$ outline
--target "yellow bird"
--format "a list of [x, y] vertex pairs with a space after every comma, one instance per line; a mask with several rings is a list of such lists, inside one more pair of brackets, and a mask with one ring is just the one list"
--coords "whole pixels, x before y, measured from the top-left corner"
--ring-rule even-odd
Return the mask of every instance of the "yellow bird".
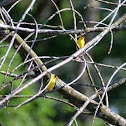
[[[46, 89], [47, 91], [51, 91], [54, 87], [56, 83], [56, 79], [55, 74], [51, 74], [52, 78], [51, 76], [51, 81], [49, 78], [47, 81], [48, 87]], [[48, 83], [49, 81], [49, 85]]]
[[[78, 40], [77, 42], [80, 48], [82, 48], [85, 44], [85, 37], [83, 37], [81, 36]], [[78, 50], [78, 47], [76, 45], [76, 50]]]

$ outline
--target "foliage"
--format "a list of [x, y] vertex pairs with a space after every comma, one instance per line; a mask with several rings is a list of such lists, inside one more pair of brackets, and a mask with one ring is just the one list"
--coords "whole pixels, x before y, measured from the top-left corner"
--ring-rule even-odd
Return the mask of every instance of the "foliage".
[[[3, 125], [23, 126], [21, 125], [30, 126], [28, 125], [34, 126], [38, 125], [45, 126], [53, 125], [57, 126], [61, 126], [71, 119], [71, 118], [76, 112], [75, 106], [73, 107], [59, 101], [46, 98], [45, 101], [42, 96], [27, 104], [20, 107], [12, 112], [8, 114], [14, 108], [8, 107], [2, 108], [0, 112], [0, 123]], [[37, 22], [36, 25], [31, 25], [21, 24], [21, 27], [26, 28], [24, 27], [35, 29], [39, 23], [40, 24], [44, 23], [51, 15], [56, 14], [53, 19], [45, 24], [51, 27], [43, 26], [42, 29], [56, 30], [74, 29], [74, 25], [73, 12], [71, 10], [67, 11], [60, 12], [63, 23], [63, 27], [59, 15], [55, 13], [58, 9], [71, 8], [70, 1], [66, 0], [60, 1], [61, 0], [56, 0], [56, 5], [53, 4], [52, 0], [43, 1], [41, 0], [37, 0], [30, 12], [31, 15], [27, 14], [27, 15], [23, 22], [28, 22], [32, 23]], [[125, 62], [126, 55], [125, 54], [125, 49], [126, 45], [125, 41], [126, 37], [126, 31], [116, 31], [110, 32], [89, 52], [96, 63], [100, 63], [110, 65], [119, 66]], [[70, 56], [76, 52], [76, 44], [74, 40], [69, 36], [72, 34], [60, 35], [42, 34], [38, 34], [37, 39], [40, 39], [52, 37], [51, 39], [36, 41], [32, 49], [35, 51], [38, 56], [55, 56], [57, 57]], [[125, 106], [125, 99], [124, 101], [126, 95], [125, 90], [125, 82], [124, 84], [108, 93], [109, 99], [110, 109], [124, 117], [126, 117]], [[17, 69], [13, 73], [12, 71], [21, 63], [23, 59], [21, 55], [15, 51], [16, 50], [12, 47], [0, 71], [2, 71], [15, 74], [20, 75], [24, 72], [28, 71], [29, 64], [23, 64]], [[71, 62], [66, 64], [59, 69], [55, 69], [53, 72], [59, 77], [66, 82], [69, 82], [74, 79], [80, 73], [79, 68], [83, 64], [76, 62]], [[95, 6], [91, 7], [93, 3], [88, 1], [78, 0], [72, 0], [75, 10], [82, 15], [88, 26], [91, 26], [88, 23], [89, 18], [88, 9], [92, 9], [96, 10]], [[16, 78], [14, 82], [12, 77], [8, 75], [6, 78], [4, 74], [0, 74], [1, 86], [8, 84], [8, 82], [12, 81], [12, 83], [0, 92], [0, 95], [4, 95], [12, 93], [19, 83], [21, 83], [22, 79], [17, 79]], [[15, 21], [19, 21], [21, 17], [24, 12], [28, 7], [31, 1], [20, 1], [10, 12], [11, 17], [15, 23]], [[34, 95], [38, 93], [41, 85], [40, 79], [24, 90], [17, 95]], [[102, 76], [105, 84], [106, 84], [116, 69], [109, 68], [101, 66], [98, 66]], [[111, 11], [100, 10], [98, 7], [99, 20], [98, 21], [102, 20], [106, 16], [115, 9], [115, 5], [107, 4], [99, 2], [101, 7], [107, 8], [111, 8]], [[94, 68], [91, 68], [90, 71], [94, 82], [97, 86], [101, 86], [101, 82]], [[13, 98], [9, 100], [7, 105], [16, 105], [21, 103], [28, 98]], [[47, 69], [61, 62], [61, 60], [51, 62], [50, 58], [41, 59], [46, 64]], [[91, 125], [91, 122], [86, 122], [81, 118], [85, 118], [84, 114], [80, 114], [79, 118], [77, 118], [78, 125], [80, 126], [87, 125], [85, 126]], [[107, 124], [103, 120], [96, 118], [94, 122], [94, 126], [104, 126]], [[120, 70], [114, 78], [112, 82], [121, 78], [125, 77], [125, 71]], [[77, 29], [84, 29], [83, 25], [80, 18], [77, 13], [75, 14], [77, 21]], [[126, 7], [122, 6], [115, 19], [116, 22], [124, 13]], [[85, 37], [87, 42], [92, 39], [92, 35], [92, 33], [85, 32]], [[3, 57], [7, 50], [9, 46], [0, 49], [0, 57]], [[52, 95], [51, 96], [64, 100], [57, 92], [54, 93], [48, 93]], [[28, 35], [28, 33], [23, 32], [18, 32], [23, 39], [24, 40]], [[29, 46], [33, 45], [29, 41], [34, 39], [36, 35], [34, 35], [28, 39], [27, 43]], [[113, 41], [111, 53], [107, 55], [111, 45], [112, 33], [114, 38]], [[33, 79], [35, 77], [28, 79], [24, 78], [28, 81], [23, 81], [22, 87]], [[76, 84], [74, 88], [81, 92], [82, 86]], [[103, 23], [109, 24], [112, 17], [110, 17]], [[6, 41], [1, 43], [0, 47], [9, 43]], [[8, 4], [10, 5], [5, 6], [5, 9], [9, 9], [12, 4]], [[37, 68], [37, 72], [34, 70], [29, 72], [37, 73], [40, 69]], [[12, 62], [10, 62], [13, 56], [15, 56]], [[93, 34], [93, 35], [94, 36], [98, 35], [99, 33]], [[124, 21], [120, 26], [126, 23]], [[81, 34], [76, 34], [78, 37]], [[8, 70], [9, 63], [11, 64]], [[98, 25], [103, 27], [105, 25]], [[83, 8], [87, 5], [86, 9]], [[93, 93], [93, 91], [89, 91], [89, 92]], [[104, 104], [106, 104], [104, 99]], [[90, 118], [88, 115], [88, 119]], [[71, 125], [74, 126], [74, 124]]]

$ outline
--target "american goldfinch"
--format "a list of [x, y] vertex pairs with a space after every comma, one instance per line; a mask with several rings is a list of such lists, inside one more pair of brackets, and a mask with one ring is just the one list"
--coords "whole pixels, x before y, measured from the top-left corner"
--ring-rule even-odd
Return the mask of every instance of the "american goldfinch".
[[[82, 48], [85, 44], [85, 37], [83, 37], [81, 36], [78, 40], [77, 42], [80, 48]], [[76, 50], [78, 50], [78, 47], [76, 45]]]
[[[54, 87], [56, 83], [56, 79], [55, 74], [51, 74], [51, 78], [47, 80], [48, 87], [46, 89], [47, 91], [51, 91]], [[50, 79], [51, 79], [51, 80], [50, 81]], [[49, 84], [48, 85], [48, 83], [49, 83]]]

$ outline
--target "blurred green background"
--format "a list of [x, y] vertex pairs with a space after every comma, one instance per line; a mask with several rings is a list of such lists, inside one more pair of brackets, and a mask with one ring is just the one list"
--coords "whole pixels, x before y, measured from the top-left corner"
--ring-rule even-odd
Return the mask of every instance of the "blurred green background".
[[[4, 126], [9, 126], [11, 125], [16, 126], [48, 126], [52, 125], [53, 126], [62, 126], [74, 115], [76, 111], [71, 107], [63, 103], [49, 99], [38, 98], [38, 99], [26, 105], [19, 108], [12, 113], [8, 114], [12, 109], [8, 107], [6, 108], [2, 108], [0, 112], [0, 123]], [[102, 39], [100, 43], [89, 52], [94, 60], [95, 62], [108, 64], [111, 65], [115, 65], [119, 66], [126, 61], [126, 56], [125, 50], [126, 46], [126, 31], [121, 31], [117, 32], [113, 32], [114, 38], [113, 47], [109, 56], [108, 52], [110, 45], [111, 37], [110, 32]], [[75, 48], [75, 44], [68, 35], [63, 35], [44, 41], [36, 42], [33, 49], [39, 56], [56, 56], [58, 57], [63, 56], [67, 56], [72, 54], [76, 51]], [[115, 112], [126, 118], [126, 108], [125, 110], [126, 105], [125, 98], [126, 100], [125, 83], [123, 85], [109, 92], [109, 96], [110, 108]], [[37, 0], [34, 6], [30, 12], [33, 15], [37, 22], [41, 24], [47, 20], [52, 14], [56, 12], [56, 8], [55, 7], [50, 0]], [[90, 2], [86, 0], [73, 0], [73, 4], [75, 9], [80, 13], [81, 13], [85, 21], [92, 20], [96, 20], [91, 18], [94, 16], [97, 17], [96, 21], [102, 20], [109, 12], [101, 10], [94, 8], [90, 8], [84, 9], [84, 7]], [[71, 62], [64, 66], [54, 71], [54, 73], [66, 82], [70, 82], [78, 75], [77, 71], [79, 64]], [[29, 0], [23, 0], [13, 8], [10, 12], [10, 14], [14, 22], [18, 22], [19, 20], [31, 1]], [[74, 29], [73, 24], [73, 19], [71, 11], [66, 11], [61, 13], [65, 29]], [[27, 89], [20, 93], [24, 95], [34, 95], [37, 91], [40, 84], [40, 80]], [[100, 70], [106, 84], [112, 73], [116, 70], [102, 67], [98, 66]], [[54, 0], [59, 8], [59, 9], [71, 7], [68, 0]], [[46, 24], [56, 26], [61, 25], [58, 15], [56, 15], [53, 20], [50, 21]], [[21, 57], [17, 54], [13, 62], [15, 62], [11, 66], [9, 72], [16, 66], [22, 62]], [[15, 51], [14, 49], [11, 49], [11, 52], [4, 65], [1, 70], [6, 71], [9, 62], [13, 55]], [[8, 103], [11, 105], [18, 104], [27, 99], [25, 98], [14, 98]], [[83, 115], [82, 114], [77, 120], [79, 126], [87, 125], [85, 126], [92, 124], [87, 122], [83, 119]], [[105, 122], [100, 119], [96, 118], [94, 126], [106, 126]], [[121, 71], [115, 76], [114, 80], [124, 77], [126, 75], [125, 71]], [[86, 41], [91, 40], [97, 33], [89, 33], [85, 35]], [[122, 7], [119, 11], [116, 20], [126, 12], [126, 8]], [[97, 3], [98, 6], [114, 9], [115, 6], [108, 5], [101, 3]], [[96, 84], [100, 81], [96, 78], [96, 74], [94, 70], [91, 70], [92, 76]], [[16, 74], [22, 73], [25, 70], [26, 66], [20, 68], [15, 71]], [[0, 93], [2, 95], [8, 94], [10, 91], [10, 87], [8, 87]], [[57, 93], [51, 93], [48, 95], [62, 99], [62, 97]], [[7, 48], [0, 48], [0, 56], [2, 57], [6, 51]], [[24, 21], [27, 22], [33, 22], [32, 17], [27, 16]], [[49, 36], [49, 35], [38, 35], [38, 40]], [[77, 23], [77, 28], [83, 28], [83, 25], [81, 23]], [[53, 62], [55, 63], [48, 64], [47, 67], [50, 67], [59, 62]], [[75, 15], [77, 16], [77, 22], [81, 21], [80, 20], [79, 16]], [[22, 38], [24, 38], [28, 35], [21, 34]], [[4, 76], [0, 74], [0, 79], [3, 80]], [[109, 24], [110, 18], [104, 22]], [[4, 8], [8, 9], [12, 5], [9, 5]], [[88, 23], [87, 22], [87, 26], [89, 27], [93, 26]], [[13, 78], [9, 78], [5, 81], [7, 82]], [[117, 3], [117, 0], [112, 1]], [[17, 81], [13, 84], [16, 85]], [[31, 28], [35, 28], [32, 25]], [[47, 61], [46, 59], [42, 61]], [[20, 25], [23, 27], [24, 25]], [[48, 27], [42, 27], [47, 28]]]

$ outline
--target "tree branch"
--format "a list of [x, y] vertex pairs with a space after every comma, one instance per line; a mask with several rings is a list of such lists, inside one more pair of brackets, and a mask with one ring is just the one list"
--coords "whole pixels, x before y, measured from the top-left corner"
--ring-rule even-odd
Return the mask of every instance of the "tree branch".
[[[118, 27], [119, 24], [126, 19], [126, 14], [120, 18], [112, 25], [111, 26], [106, 28], [98, 35], [93, 39], [90, 41], [82, 48], [73, 54], [68, 58], [60, 63], [48, 69], [46, 67], [40, 59], [35, 59], [35, 64], [37, 61], [37, 65], [42, 66], [41, 68], [43, 72], [43, 73], [39, 75], [39, 76], [33, 79], [33, 80], [29, 82], [25, 85], [18, 89], [14, 92], [13, 92], [9, 95], [4, 98], [4, 99], [0, 101], [1, 106], [2, 108], [4, 103], [5, 105], [6, 101], [7, 101], [15, 95], [17, 94], [26, 88], [31, 85], [35, 82], [40, 79], [45, 75], [48, 75], [48, 72], [51, 72], [56, 69], [71, 61], [75, 58], [77, 57], [84, 52], [86, 52], [88, 51], [98, 43], [110, 30], [110, 29], [114, 29], [114, 28]], [[62, 80], [57, 77], [56, 86], [56, 88], [60, 88], [59, 91], [60, 95], [61, 94], [72, 103], [77, 106], [80, 107], [89, 99], [88, 97], [84, 95], [67, 85]], [[103, 105], [102, 106], [101, 104], [100, 109], [97, 113], [97, 117], [99, 117], [112, 124], [116, 126], [120, 126], [118, 125], [125, 126], [126, 124], [126, 120], [122, 117], [116, 114], [110, 110], [110, 109]], [[31, 58], [37, 57], [36, 53], [31, 49], [30, 48], [21, 37], [17, 34], [15, 36], [15, 44], [18, 46], [22, 45], [21, 46], [20, 50], [23, 51], [20, 53], [22, 57], [23, 52], [25, 54], [26, 54], [30, 51], [29, 55], [30, 55]], [[90, 102], [87, 107], [87, 108], [90, 112], [94, 113], [96, 108], [98, 104], [96, 101], [92, 100], [90, 100]], [[11, 34], [11, 38], [14, 34], [14, 33], [12, 30]], [[15, 48], [15, 45], [14, 46]], [[48, 77], [49, 79], [49, 76]]]
[[[57, 35], [62, 35], [77, 34], [85, 33], [96, 32], [100, 32], [104, 31], [107, 27], [93, 27], [91, 28], [83, 29], [79, 29], [73, 30], [75, 29], [63, 30], [59, 30], [45, 29], [38, 29], [38, 34], [42, 34]], [[20, 27], [17, 29], [15, 26], [6, 25], [4, 24], [0, 24], [0, 28], [2, 28], [4, 30], [16, 30], [16, 29], [19, 31], [17, 32], [25, 33], [29, 34], [27, 33], [31, 33], [35, 32], [35, 29], [26, 28]], [[126, 25], [119, 26], [117, 25], [116, 27], [111, 30], [114, 31], [126, 30]]]

